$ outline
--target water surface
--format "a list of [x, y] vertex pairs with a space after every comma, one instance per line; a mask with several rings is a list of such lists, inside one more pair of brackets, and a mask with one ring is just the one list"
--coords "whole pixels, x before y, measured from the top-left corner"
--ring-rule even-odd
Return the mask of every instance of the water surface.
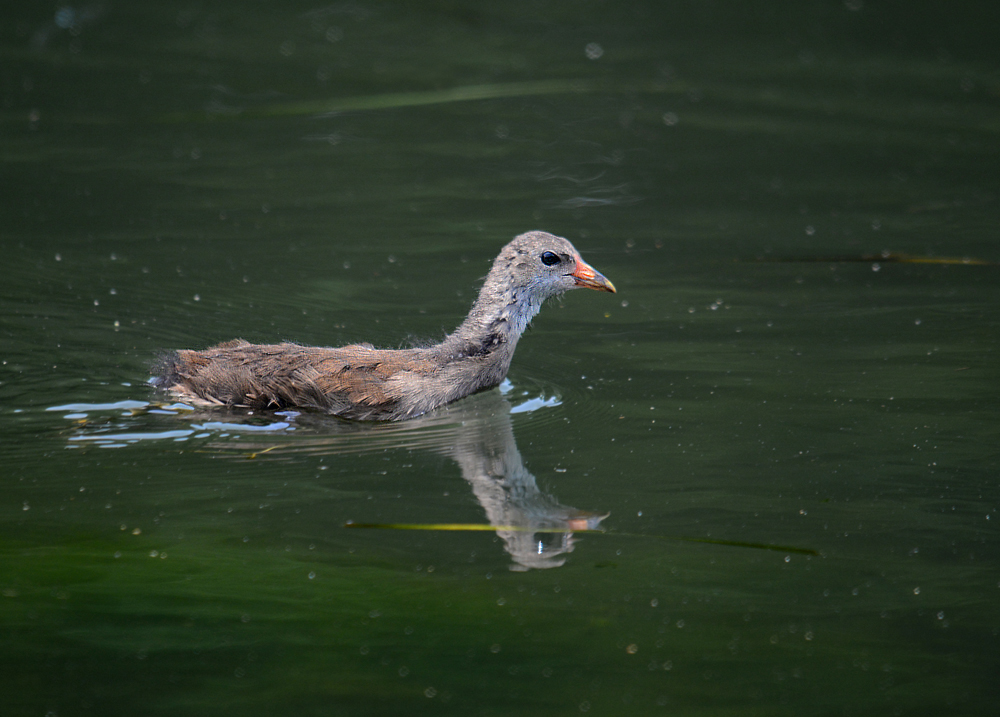
[[[998, 66], [989, 5], [947, 9], [849, 1], [735, 10], [724, 4], [364, 4], [35, 6], [0, 10], [3, 184], [0, 403], [0, 607], [3, 714], [666, 714], [988, 714], [998, 666], [998, 327]], [[620, 290], [616, 296], [578, 291], [546, 306], [520, 344], [507, 385], [401, 425], [359, 425], [305, 412], [190, 411], [144, 385], [158, 353], [233, 339], [398, 346], [437, 340], [461, 321], [500, 245], [533, 227], [567, 236]], [[484, 530], [413, 530], [431, 524]]]

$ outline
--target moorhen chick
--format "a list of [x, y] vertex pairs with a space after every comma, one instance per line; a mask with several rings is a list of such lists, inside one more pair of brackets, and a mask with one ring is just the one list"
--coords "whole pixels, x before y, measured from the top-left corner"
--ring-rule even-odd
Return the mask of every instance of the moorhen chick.
[[203, 350], [181, 350], [164, 357], [151, 383], [193, 404], [275, 409], [294, 407], [316, 409], [352, 420], [401, 420], [411, 418], [471, 394], [498, 385], [506, 376], [519, 338], [546, 299], [579, 287], [615, 293], [613, 284], [585, 262], [569, 240], [541, 231], [533, 231], [518, 236], [499, 253], [466, 320], [438, 345], [398, 350], [378, 349], [367, 343], [334, 348], [304, 346], [292, 343], [257, 345], [238, 339]]

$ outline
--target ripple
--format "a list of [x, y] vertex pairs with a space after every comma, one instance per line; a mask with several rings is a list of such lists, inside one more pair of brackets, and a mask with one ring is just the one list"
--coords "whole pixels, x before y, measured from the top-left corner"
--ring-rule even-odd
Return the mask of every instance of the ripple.
[[[256, 432], [264, 432], [291, 431], [297, 428], [288, 421], [276, 421], [278, 422], [261, 425], [257, 425], [242, 423], [238, 424], [241, 431]], [[199, 424], [194, 424], [194, 427], [203, 431], [227, 431], [232, 430], [233, 424], [220, 421], [212, 421]]]
[[517, 408], [526, 402], [530, 402], [524, 410], [533, 422], [541, 421], [545, 424], [556, 421], [563, 421], [570, 417], [574, 420], [588, 416], [609, 414], [609, 405], [603, 401], [595, 400], [595, 395], [605, 381], [599, 377], [594, 378], [573, 373], [579, 369], [568, 366], [564, 363], [552, 364], [543, 361], [534, 363], [530, 373], [526, 375], [523, 369], [518, 370], [516, 379], [517, 393], [506, 396], [516, 408], [511, 413], [522, 413]]
[[[225, 408], [197, 409], [182, 403], [164, 404], [130, 400], [99, 403], [68, 403], [45, 408], [45, 412], [63, 412], [63, 418], [72, 422], [73, 434], [66, 439], [70, 447], [122, 448], [130, 445], [160, 441], [196, 441], [200, 447], [221, 457], [278, 459], [291, 455], [324, 455], [380, 453], [390, 450], [425, 450], [446, 454], [476, 438], [477, 431], [487, 430], [499, 420], [510, 420], [511, 415], [528, 416], [530, 420], [557, 421], [562, 415], [562, 397], [549, 382], [528, 377], [515, 383], [505, 380], [499, 390], [480, 393], [408, 421], [377, 423], [354, 422], [319, 413], [293, 411], [269, 412]], [[178, 421], [185, 423], [183, 429], [176, 426]]]
[[105, 447], [121, 447], [141, 441], [152, 440], [185, 440], [194, 434], [194, 430], [179, 429], [174, 430], [155, 432], [95, 433], [72, 436], [67, 440], [72, 441], [90, 441]]
[[76, 403], [47, 407], [45, 411], [54, 411], [67, 412], [86, 415], [91, 412], [105, 412], [113, 410], [131, 410], [148, 408], [150, 404], [142, 401], [126, 400], [109, 403]]
[[547, 389], [542, 387], [540, 395], [533, 395], [530, 389], [516, 389], [513, 383], [509, 380], [504, 380], [499, 387], [500, 394], [512, 404], [510, 414], [527, 413], [532, 413], [545, 408], [552, 408], [562, 405], [562, 401], [558, 394], [546, 395]]

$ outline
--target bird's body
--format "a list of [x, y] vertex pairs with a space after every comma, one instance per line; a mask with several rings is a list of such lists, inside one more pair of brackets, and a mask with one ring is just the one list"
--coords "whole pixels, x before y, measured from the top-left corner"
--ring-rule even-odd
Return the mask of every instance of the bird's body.
[[539, 231], [524, 233], [502, 248], [467, 319], [438, 345], [400, 350], [377, 349], [366, 343], [334, 348], [312, 347], [290, 343], [258, 345], [237, 339], [202, 351], [180, 350], [166, 358], [151, 383], [195, 404], [239, 406], [267, 409], [294, 407], [315, 409], [353, 420], [399, 420], [410, 418], [483, 389], [498, 385], [506, 376], [519, 338], [546, 299], [579, 287], [615, 292], [613, 284], [582, 260], [570, 241]]

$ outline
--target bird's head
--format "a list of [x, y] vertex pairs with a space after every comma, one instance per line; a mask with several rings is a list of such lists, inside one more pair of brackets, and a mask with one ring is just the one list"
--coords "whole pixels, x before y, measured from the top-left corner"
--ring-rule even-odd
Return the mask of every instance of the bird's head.
[[546, 299], [572, 289], [585, 288], [615, 293], [616, 289], [610, 281], [581, 258], [580, 254], [568, 240], [542, 231], [532, 231], [520, 235], [504, 247], [494, 264], [491, 276], [506, 281], [509, 288], [518, 293], [526, 291], [532, 300], [540, 303]]

